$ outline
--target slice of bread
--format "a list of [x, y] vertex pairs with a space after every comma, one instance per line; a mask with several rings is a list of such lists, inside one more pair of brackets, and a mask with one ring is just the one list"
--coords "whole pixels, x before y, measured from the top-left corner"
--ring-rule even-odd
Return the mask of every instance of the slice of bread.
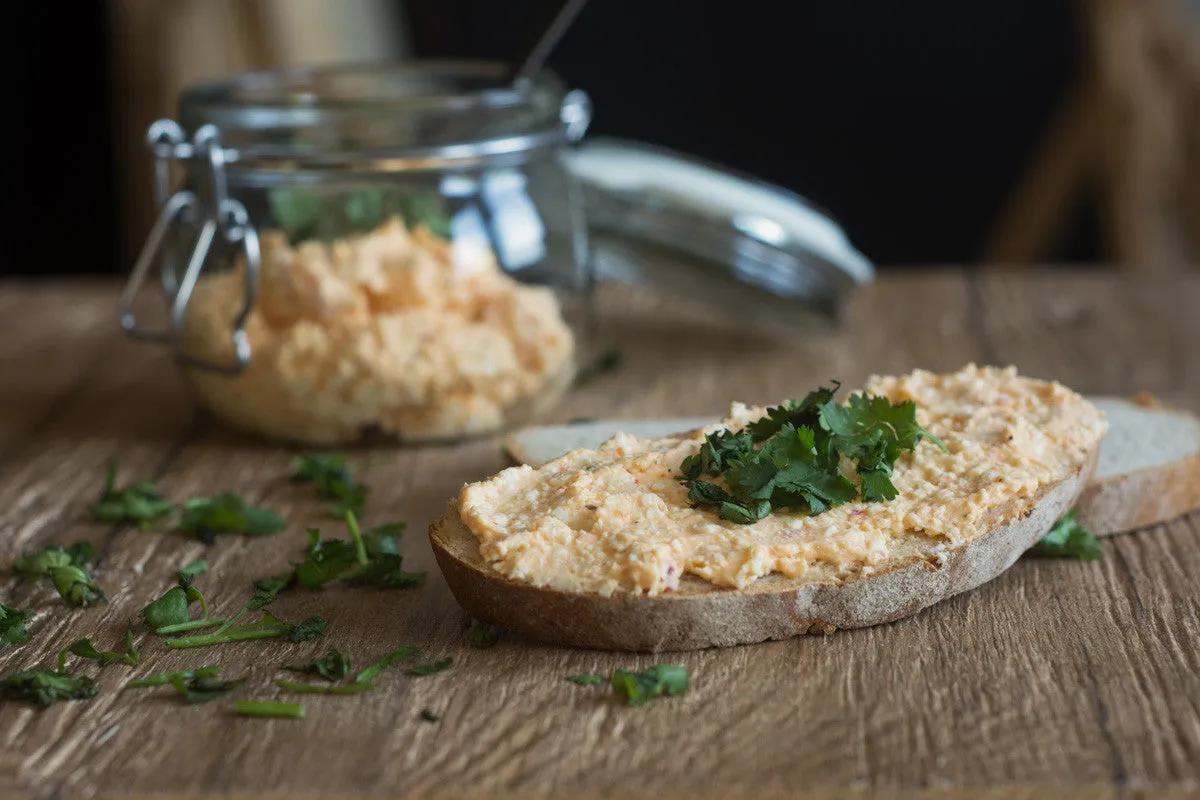
[[[1159, 524], [1200, 508], [1200, 419], [1186, 412], [1163, 408], [1147, 401], [1091, 397], [1091, 401], [1106, 413], [1110, 427], [1102, 445], [1095, 473], [1076, 504], [1078, 518], [1098, 536], [1107, 536]], [[712, 424], [712, 418], [680, 418], [642, 421], [588, 421], [574, 424], [530, 427], [506, 437], [503, 447], [514, 462], [537, 466], [576, 448], [594, 449], [620, 430], [645, 438], [655, 438]]]
[[1103, 441], [1096, 470], [1077, 503], [1077, 518], [1099, 537], [1156, 525], [1200, 508], [1200, 420], [1188, 413], [1151, 404], [1115, 398], [1090, 398], [1106, 414], [1110, 427]]
[[429, 530], [437, 562], [458, 602], [477, 619], [542, 641], [589, 648], [649, 652], [686, 650], [751, 643], [880, 624], [900, 619], [999, 576], [1048, 531], [1057, 519], [1073, 506], [1095, 466], [1095, 452], [1076, 474], [1043, 488], [1035, 497], [1014, 499], [993, 512], [993, 528], [958, 547], [928, 546], [918, 555], [896, 560], [872, 571], [843, 578], [816, 572], [797, 579], [771, 573], [742, 590], [725, 589], [686, 575], [676, 591], [657, 595], [623, 592], [608, 595], [560, 591], [513, 580], [488, 566], [480, 554], [478, 540], [460, 519], [455, 506]]

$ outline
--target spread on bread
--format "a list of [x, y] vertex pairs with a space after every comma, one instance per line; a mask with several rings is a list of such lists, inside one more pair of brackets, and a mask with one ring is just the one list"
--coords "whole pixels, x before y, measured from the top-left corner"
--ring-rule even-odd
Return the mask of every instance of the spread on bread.
[[[522, 285], [502, 272], [489, 248], [468, 240], [445, 241], [419, 225], [411, 230], [397, 216], [368, 232], [331, 241], [310, 240], [292, 245], [282, 230], [262, 232], [260, 294], [246, 325], [254, 356], [246, 372], [236, 377], [196, 371], [191, 376], [206, 404], [240, 426], [282, 438], [322, 443], [353, 441], [365, 430], [379, 430], [411, 439], [451, 437], [494, 430], [504, 426], [514, 405], [546, 402], [569, 384], [575, 343], [552, 290]], [[244, 274], [241, 267], [201, 278], [190, 302], [186, 330], [187, 351], [212, 360], [230, 360], [230, 322], [240, 308]]]
[[[722, 519], [719, 505], [699, 503], [689, 482], [710, 434], [726, 428], [734, 436], [771, 417], [767, 409], [734, 404], [728, 419], [706, 430], [654, 440], [619, 433], [596, 450], [577, 450], [538, 468], [518, 466], [461, 489], [458, 506], [459, 518], [478, 540], [482, 556], [493, 568], [513, 579], [560, 590], [606, 594], [623, 591], [657, 594], [676, 590], [684, 573], [721, 587], [744, 589], [770, 573], [832, 580], [885, 568], [901, 559], [928, 556], [982, 535], [1022, 509], [1019, 501], [1078, 472], [1107, 429], [1102, 413], [1080, 396], [1057, 383], [1023, 378], [1014, 370], [971, 366], [947, 375], [918, 371], [905, 376], [871, 378], [864, 390], [893, 404], [916, 403], [916, 422], [945, 446], [923, 443], [899, 455], [887, 476], [896, 493], [869, 493], [850, 462], [841, 468], [857, 488], [854, 498], [828, 504], [816, 493], [817, 503], [774, 504], [758, 519], [743, 519], [736, 511]], [[703, 480], [728, 489], [721, 471]]]

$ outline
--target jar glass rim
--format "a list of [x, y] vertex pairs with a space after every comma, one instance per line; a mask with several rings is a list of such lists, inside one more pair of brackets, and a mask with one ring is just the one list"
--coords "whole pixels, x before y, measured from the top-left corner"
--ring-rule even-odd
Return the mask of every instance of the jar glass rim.
[[529, 80], [513, 83], [509, 65], [492, 61], [419, 60], [406, 62], [369, 62], [242, 73], [225, 80], [189, 86], [180, 95], [180, 119], [185, 129], [195, 130], [208, 123], [220, 129], [222, 143], [237, 152], [237, 160], [325, 157], [357, 151], [377, 154], [416, 152], [421, 154], [480, 143], [534, 137], [530, 145], [554, 139], [561, 129], [560, 110], [566, 93], [563, 82], [548, 70]]

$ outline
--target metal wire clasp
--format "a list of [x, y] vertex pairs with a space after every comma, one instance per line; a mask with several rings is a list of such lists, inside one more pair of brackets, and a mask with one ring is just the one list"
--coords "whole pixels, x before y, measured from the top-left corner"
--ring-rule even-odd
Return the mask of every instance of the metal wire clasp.
[[[150, 125], [146, 139], [155, 159], [155, 200], [159, 213], [136, 260], [118, 302], [121, 326], [129, 336], [171, 345], [177, 358], [190, 366], [228, 373], [241, 373], [250, 362], [251, 349], [244, 325], [256, 299], [261, 258], [257, 233], [243, 204], [229, 197], [225, 173], [227, 154], [221, 146], [219, 130], [213, 124], [199, 127], [189, 144], [177, 122], [164, 119]], [[182, 343], [188, 303], [218, 234], [225, 244], [241, 248], [245, 264], [242, 302], [232, 323], [233, 363], [222, 363], [187, 354]], [[169, 326], [164, 329], [148, 329], [139, 324], [132, 305], [150, 270], [157, 265], [169, 309]], [[185, 188], [170, 192], [171, 161], [194, 162], [208, 179], [203, 195]], [[178, 264], [166, 245], [173, 230], [199, 226], [182, 274], [178, 275]]]

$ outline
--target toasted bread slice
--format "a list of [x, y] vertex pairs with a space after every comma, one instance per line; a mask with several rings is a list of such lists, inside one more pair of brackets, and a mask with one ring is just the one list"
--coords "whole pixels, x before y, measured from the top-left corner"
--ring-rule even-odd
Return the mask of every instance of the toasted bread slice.
[[475, 536], [463, 524], [453, 504], [448, 514], [430, 527], [430, 538], [439, 566], [459, 604], [478, 619], [541, 641], [589, 648], [649, 652], [687, 650], [744, 644], [874, 625], [900, 619], [995, 578], [1049, 531], [1056, 520], [1073, 506], [1096, 464], [1095, 452], [1076, 473], [1029, 498], [1017, 498], [994, 512], [992, 529], [958, 547], [931, 546], [923, 552], [847, 578], [819, 574], [792, 579], [774, 573], [759, 579], [744, 590], [724, 589], [686, 575], [675, 592], [653, 595], [621, 592], [609, 596], [553, 590], [509, 579], [484, 562]]
[[[1077, 503], [1077, 517], [1098, 536], [1107, 536], [1159, 524], [1200, 508], [1200, 420], [1189, 413], [1118, 398], [1090, 398], [1091, 402], [1106, 413], [1110, 428], [1101, 446], [1097, 468]], [[620, 430], [645, 438], [654, 438], [701, 427], [713, 421], [705, 418], [679, 418], [675, 419], [636, 421], [592, 421], [574, 424], [530, 427], [505, 438], [505, 450], [515, 462], [537, 466], [576, 448], [593, 449]]]

